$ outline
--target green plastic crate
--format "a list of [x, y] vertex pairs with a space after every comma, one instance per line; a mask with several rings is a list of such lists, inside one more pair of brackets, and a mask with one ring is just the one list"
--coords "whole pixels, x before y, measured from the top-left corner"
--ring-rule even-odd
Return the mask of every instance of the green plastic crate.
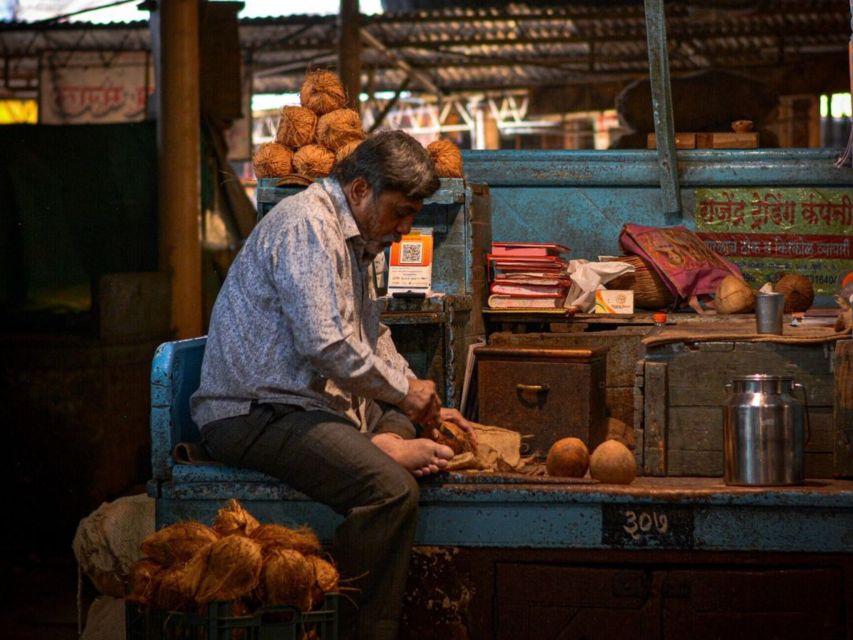
[[248, 615], [232, 615], [232, 602], [212, 602], [199, 613], [156, 610], [148, 606], [131, 603], [126, 604], [126, 640], [302, 640], [306, 638], [321, 640], [338, 640], [338, 594], [328, 593], [320, 607], [306, 613], [294, 607], [263, 607]]

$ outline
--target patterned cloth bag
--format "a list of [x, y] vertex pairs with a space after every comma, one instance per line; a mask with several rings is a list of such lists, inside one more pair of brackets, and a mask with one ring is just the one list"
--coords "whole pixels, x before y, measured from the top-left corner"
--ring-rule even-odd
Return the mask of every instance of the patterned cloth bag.
[[714, 293], [721, 280], [726, 276], [733, 274], [742, 279], [742, 274], [736, 265], [726, 260], [708, 248], [696, 234], [683, 226], [671, 227], [649, 227], [630, 223], [623, 226], [619, 239], [620, 246], [626, 253], [639, 255], [650, 263], [673, 294], [681, 300], [687, 300], [695, 296]]

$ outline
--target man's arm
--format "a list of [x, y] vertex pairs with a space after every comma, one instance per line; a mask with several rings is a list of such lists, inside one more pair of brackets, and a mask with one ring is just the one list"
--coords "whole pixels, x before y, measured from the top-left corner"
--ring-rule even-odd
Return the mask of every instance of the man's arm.
[[376, 353], [381, 358], [391, 367], [404, 373], [407, 378], [415, 378], [416, 376], [403, 356], [397, 350], [392, 338], [390, 328], [383, 323], [380, 323]]

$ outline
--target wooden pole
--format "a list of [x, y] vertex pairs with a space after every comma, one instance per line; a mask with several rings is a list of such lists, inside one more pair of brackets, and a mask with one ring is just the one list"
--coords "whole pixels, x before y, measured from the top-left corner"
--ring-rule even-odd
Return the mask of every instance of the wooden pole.
[[339, 61], [338, 68], [340, 77], [347, 94], [349, 107], [359, 112], [359, 95], [361, 91], [361, 46], [359, 0], [341, 0], [338, 20], [339, 34], [338, 51]]
[[158, 4], [158, 14], [151, 24], [157, 35], [153, 42], [160, 48], [155, 57], [158, 65], [158, 144], [160, 231], [160, 268], [171, 273], [172, 305], [172, 325], [179, 339], [202, 335], [201, 249], [200, 242], [200, 108], [199, 85], [199, 0], [166, 0]]

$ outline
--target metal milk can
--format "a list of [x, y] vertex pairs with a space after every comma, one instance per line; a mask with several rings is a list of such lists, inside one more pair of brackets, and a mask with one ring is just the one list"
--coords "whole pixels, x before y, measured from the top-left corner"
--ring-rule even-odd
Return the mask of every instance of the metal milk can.
[[773, 486], [802, 484], [804, 480], [804, 462], [808, 416], [803, 404], [793, 395], [796, 388], [802, 390], [805, 401], [805, 388], [790, 377], [757, 374], [736, 377], [726, 387], [730, 393], [725, 408], [724, 432], [725, 466], [724, 480], [727, 485]]

